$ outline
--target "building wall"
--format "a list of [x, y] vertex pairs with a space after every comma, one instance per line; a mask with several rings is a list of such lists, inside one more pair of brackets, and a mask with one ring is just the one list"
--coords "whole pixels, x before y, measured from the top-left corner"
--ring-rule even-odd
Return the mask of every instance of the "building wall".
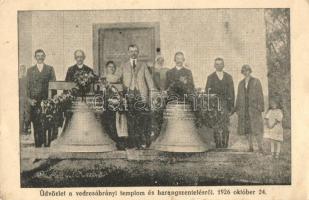
[[[226, 65], [225, 70], [233, 75], [236, 88], [239, 81], [242, 77], [240, 70], [242, 64], [250, 64], [253, 69], [253, 75], [261, 79], [265, 95], [267, 95], [267, 78], [264, 9], [203, 9], [201, 10], [124, 10], [94, 11], [47, 11], [19, 12], [19, 35], [23, 35], [20, 39], [20, 48], [19, 65], [28, 65], [34, 63], [33, 56], [33, 52], [38, 48], [43, 48], [47, 53], [46, 63], [54, 66], [56, 71], [57, 80], [63, 80], [68, 67], [74, 64], [73, 52], [77, 49], [83, 49], [86, 53], [86, 59], [85, 63], [91, 67], [93, 64], [93, 24], [98, 23], [141, 22], [160, 22], [160, 27], [161, 53], [165, 58], [167, 66], [173, 67], [173, 56], [176, 51], [184, 51], [187, 65], [192, 70], [195, 82], [197, 87], [205, 87], [207, 75], [213, 72], [213, 62], [216, 57], [223, 57]], [[32, 34], [29, 34], [30, 29]]]

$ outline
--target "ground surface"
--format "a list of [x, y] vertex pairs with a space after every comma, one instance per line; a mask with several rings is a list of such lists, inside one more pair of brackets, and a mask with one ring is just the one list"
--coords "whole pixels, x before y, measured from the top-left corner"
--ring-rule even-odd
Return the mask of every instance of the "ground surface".
[[[291, 178], [290, 130], [285, 130], [284, 136], [285, 142], [282, 147], [282, 153], [280, 159], [274, 159], [267, 155], [255, 153], [246, 153], [247, 144], [244, 138], [231, 134], [231, 149], [224, 151], [213, 151], [202, 153], [185, 154], [181, 153], [163, 153], [150, 150], [141, 152], [115, 152], [100, 154], [93, 153], [71, 154], [57, 154], [52, 157], [41, 152], [39, 159], [33, 162], [33, 158], [27, 157], [25, 151], [31, 147], [21, 149], [24, 156], [21, 163], [21, 183], [22, 187], [74, 187], [97, 186], [146, 186], [209, 185], [237, 185], [280, 184], [291, 184]], [[264, 149], [269, 150], [267, 141]], [[209, 141], [212, 137], [206, 137]]]
[[269, 184], [290, 184], [290, 166], [286, 164], [287, 158], [283, 158], [273, 161], [270, 157], [258, 156], [258, 159], [252, 159], [242, 162], [202, 162], [174, 161], [171, 159], [168, 161], [130, 161], [122, 159], [106, 160], [79, 160], [74, 159], [58, 160], [49, 160], [47, 165], [38, 170], [22, 173], [22, 186], [27, 187], [73, 187], [96, 186], [164, 186], [171, 185], [175, 186], [180, 185], [214, 185]]

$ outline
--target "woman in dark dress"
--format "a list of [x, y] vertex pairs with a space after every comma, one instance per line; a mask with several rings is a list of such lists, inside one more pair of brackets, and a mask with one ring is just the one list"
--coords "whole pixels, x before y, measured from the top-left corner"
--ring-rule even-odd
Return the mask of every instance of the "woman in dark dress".
[[251, 76], [252, 70], [249, 65], [242, 65], [241, 73], [246, 77], [242, 80], [241, 80], [238, 86], [238, 90], [235, 110], [238, 116], [238, 133], [241, 135], [247, 135], [248, 140], [249, 144], [249, 151], [252, 152], [253, 150], [253, 138], [255, 138], [258, 144], [259, 151], [263, 152], [262, 142], [263, 132], [263, 124], [262, 113], [264, 110], [264, 98], [261, 84], [259, 79]]
[[[124, 150], [125, 146], [124, 145], [124, 140], [123, 138], [118, 136], [117, 129], [117, 124], [116, 119], [117, 115], [117, 111], [112, 109], [113, 108], [109, 105], [107, 108], [103, 113], [102, 117], [103, 121], [103, 125], [109, 135], [116, 143], [118, 150]], [[109, 60], [106, 64], [106, 72], [103, 78], [105, 78], [106, 82], [109, 84], [116, 84], [120, 83], [120, 76], [116, 74], [116, 66], [114, 62]], [[109, 96], [114, 94], [111, 90], [107, 90], [107, 95]], [[112, 103], [108, 102], [108, 104]], [[108, 93], [111, 92], [110, 94]]]

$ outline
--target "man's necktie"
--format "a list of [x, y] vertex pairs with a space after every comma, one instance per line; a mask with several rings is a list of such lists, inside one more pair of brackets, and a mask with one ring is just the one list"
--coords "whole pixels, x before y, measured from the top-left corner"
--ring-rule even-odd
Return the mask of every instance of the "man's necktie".
[[132, 90], [137, 89], [136, 84], [136, 70], [135, 72], [136, 66], [136, 61], [137, 60], [133, 59], [132, 65], [133, 71], [133, 75], [132, 73], [133, 76], [132, 77], [133, 81], [132, 79], [132, 87], [133, 85], [132, 89], [134, 89]]
[[135, 70], [136, 66], [136, 60], [133, 60], [133, 70]]

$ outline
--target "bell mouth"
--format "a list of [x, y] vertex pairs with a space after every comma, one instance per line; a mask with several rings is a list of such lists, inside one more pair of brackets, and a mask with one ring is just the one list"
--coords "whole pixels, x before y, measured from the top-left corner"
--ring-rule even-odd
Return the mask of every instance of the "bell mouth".
[[66, 125], [63, 131], [59, 136], [51, 145], [54, 150], [60, 152], [104, 152], [113, 151], [117, 150], [115, 142], [110, 138], [98, 117], [97, 113], [95, 111], [92, 106], [92, 100], [94, 99], [88, 96], [84, 98], [78, 96], [72, 103], [71, 109], [68, 113], [66, 121]]
[[209, 148], [203, 140], [203, 139], [197, 130], [195, 123], [196, 117], [193, 111], [191, 104], [188, 102], [175, 100], [177, 101], [171, 101], [167, 103], [163, 116], [164, 120], [160, 134], [150, 147], [151, 149], [166, 152], [192, 153], [197, 152], [206, 152]]

